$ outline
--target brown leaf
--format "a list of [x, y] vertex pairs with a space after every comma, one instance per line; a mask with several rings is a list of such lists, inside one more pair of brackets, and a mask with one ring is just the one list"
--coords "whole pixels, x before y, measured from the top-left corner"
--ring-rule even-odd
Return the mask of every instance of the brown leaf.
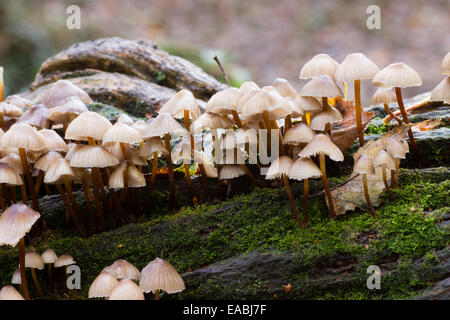
[[412, 126], [412, 130], [415, 131], [427, 131], [437, 129], [446, 125], [442, 119], [427, 119], [427, 120], [417, 123], [416, 123]]
[[283, 289], [285, 293], [289, 293], [292, 289], [292, 285], [289, 283], [286, 285], [282, 285]]

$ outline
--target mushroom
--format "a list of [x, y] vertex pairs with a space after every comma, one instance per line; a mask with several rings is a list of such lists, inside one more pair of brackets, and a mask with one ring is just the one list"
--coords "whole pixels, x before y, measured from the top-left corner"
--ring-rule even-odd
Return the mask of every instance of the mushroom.
[[[395, 87], [395, 89], [397, 100], [402, 116], [404, 123], [409, 124], [409, 122], [402, 98], [401, 88], [420, 86], [422, 85], [422, 80], [417, 72], [403, 62], [397, 62], [389, 65], [377, 73], [374, 77], [372, 81], [375, 86], [382, 87]], [[408, 130], [408, 134], [411, 145], [418, 161], [421, 162], [420, 155], [411, 127]]]
[[42, 103], [49, 108], [57, 107], [62, 105], [66, 102], [68, 98], [73, 97], [78, 97], [83, 103], [88, 104], [92, 103], [93, 101], [85, 91], [76, 86], [71, 82], [67, 80], [59, 80], [54, 83], [46, 93], [43, 99]]
[[44, 262], [44, 264], [47, 264], [48, 273], [48, 277], [50, 285], [50, 287], [53, 287], [52, 267], [52, 264], [54, 264], [58, 257], [57, 256], [54, 250], [49, 248], [50, 249], [46, 249], [41, 255], [42, 258]]
[[332, 78], [334, 78], [335, 71], [340, 64], [332, 58], [327, 54], [317, 54], [309, 61], [303, 66], [300, 72], [299, 79], [308, 79], [323, 75], [327, 75]]
[[56, 131], [49, 129], [42, 129], [38, 131], [44, 138], [46, 143], [46, 150], [51, 151], [55, 151], [60, 152], [64, 154], [68, 152], [68, 147], [66, 143], [63, 138], [61, 138]]
[[49, 151], [43, 155], [36, 161], [34, 165], [34, 169], [39, 171], [36, 181], [35, 187], [37, 195], [39, 193], [41, 184], [44, 178], [45, 174], [49, 169], [55, 162], [55, 161], [59, 159], [63, 159], [63, 157], [59, 152], [53, 151]]
[[116, 122], [118, 122], [126, 124], [130, 126], [132, 126], [134, 123], [133, 119], [128, 115], [126, 113], [122, 113], [116, 118]]
[[76, 261], [74, 261], [73, 257], [69, 255], [61, 255], [55, 260], [54, 265], [55, 268], [65, 267], [66, 281], [67, 279], [67, 272], [68, 266], [76, 263]]
[[314, 97], [306, 96], [301, 96], [299, 93], [294, 100], [302, 109], [304, 112], [303, 122], [309, 126], [310, 124], [311, 115], [322, 110], [322, 107], [318, 100]]
[[[297, 92], [293, 87], [286, 79], [280, 78], [276, 78], [272, 84], [272, 85], [278, 92], [281, 96], [292, 102], [291, 107], [297, 105], [294, 99], [296, 98], [297, 94]], [[292, 125], [292, 115], [290, 114], [285, 117], [284, 131], [288, 130]], [[302, 115], [304, 111], [300, 108], [297, 109], [300, 111], [300, 114], [296, 113], [294, 117], [298, 117]]]
[[3, 163], [10, 167], [15, 171], [14, 177], [16, 177], [15, 175], [18, 174], [21, 180], [19, 183], [16, 178], [13, 180], [17, 183], [12, 183], [10, 187], [11, 195], [11, 199], [13, 203], [16, 203], [16, 193], [15, 186], [20, 184], [22, 196], [22, 202], [27, 203], [26, 181], [23, 175], [22, 166], [20, 158], [17, 154], [13, 153], [9, 153], [8, 155], [0, 159], [0, 163]]
[[4, 101], [15, 106], [23, 110], [24, 109], [28, 109], [32, 107], [33, 106], [33, 102], [30, 100], [19, 95], [9, 95]]
[[401, 139], [400, 137], [396, 138], [395, 139], [395, 136], [389, 138], [386, 147], [386, 151], [394, 158], [395, 164], [395, 181], [392, 187], [397, 188], [399, 184], [399, 171], [400, 159], [404, 159], [406, 158], [406, 154], [409, 150], [408, 149], [408, 145], [405, 140]]
[[[0, 161], [0, 194], [1, 192], [0, 201], [0, 206], [3, 211], [5, 210], [10, 201], [7, 199], [5, 186], [9, 186], [14, 189], [18, 185], [23, 186], [23, 181], [21, 177], [13, 167], [6, 163]], [[16, 199], [12, 199], [14, 203]]]
[[6, 209], [0, 217], [0, 245], [9, 245], [14, 247], [19, 243], [20, 269], [22, 286], [25, 298], [29, 301], [30, 297], [28, 290], [25, 271], [25, 235], [29, 232], [31, 228], [41, 215], [24, 204], [14, 204]]
[[37, 253], [33, 251], [26, 253], [25, 258], [25, 267], [31, 269], [32, 278], [36, 287], [41, 298], [44, 298], [44, 294], [37, 278], [36, 274], [35, 269], [42, 270], [44, 269], [44, 262], [41, 256]]
[[96, 278], [92, 283], [89, 289], [88, 298], [102, 298], [109, 297], [114, 289], [118, 286], [119, 282], [110, 272], [102, 271]]
[[3, 125], [4, 120], [4, 116], [9, 116], [7, 117], [13, 118], [21, 116], [24, 113], [21, 109], [16, 106], [5, 101], [4, 102], [0, 102], [0, 125]]
[[286, 193], [290, 202], [291, 210], [300, 228], [304, 228], [304, 223], [300, 216], [295, 203], [290, 187], [288, 177], [290, 171], [294, 162], [291, 157], [285, 156], [281, 156], [271, 164], [266, 174], [266, 179], [270, 180], [272, 179], [281, 178], [283, 181], [285, 187]]
[[330, 218], [335, 218], [335, 213], [333, 201], [329, 187], [326, 174], [325, 155], [328, 155], [331, 160], [336, 161], [343, 161], [344, 157], [341, 151], [331, 140], [328, 135], [324, 134], [317, 134], [299, 154], [298, 156], [301, 158], [309, 158], [318, 154], [320, 162], [320, 169], [322, 173], [322, 182], [324, 186], [326, 197], [328, 204]]
[[137, 268], [132, 264], [126, 260], [122, 259], [119, 259], [109, 266], [104, 268], [101, 272], [107, 272], [111, 274], [116, 278], [118, 279], [122, 279], [139, 280], [141, 276], [141, 274]]
[[380, 167], [381, 169], [384, 184], [386, 189], [389, 194], [390, 190], [389, 185], [387, 180], [386, 169], [390, 169], [393, 173], [396, 169], [395, 162], [394, 160], [389, 153], [384, 150], [380, 150], [377, 154], [373, 160], [373, 165], [375, 169]]
[[24, 298], [13, 286], [7, 285], [8, 286], [4, 286], [0, 291], [0, 300], [25, 300]]
[[179, 293], [185, 289], [185, 285], [183, 280], [180, 274], [176, 270], [169, 262], [158, 257], [145, 266], [142, 270], [139, 285], [143, 292], [147, 293], [152, 291], [155, 295], [155, 300], [159, 300], [159, 294], [161, 290], [169, 294]]
[[431, 91], [430, 97], [430, 101], [446, 101], [450, 100], [450, 76], [449, 76], [445, 78]]
[[338, 82], [343, 82], [354, 81], [354, 87], [355, 108], [356, 116], [356, 123], [359, 136], [359, 142], [361, 147], [364, 146], [364, 129], [362, 126], [362, 113], [360, 91], [360, 82], [364, 79], [372, 79], [379, 70], [378, 66], [363, 54], [361, 53], [351, 53], [344, 60], [337, 68], [335, 74], [335, 80]]
[[38, 105], [34, 106], [25, 112], [18, 118], [17, 123], [27, 123], [32, 126], [38, 128], [36, 129], [49, 128], [48, 116], [50, 112], [48, 108], [43, 105]]
[[112, 291], [109, 296], [109, 300], [145, 300], [144, 294], [143, 293], [140, 287], [135, 284], [132, 280], [126, 279], [122, 279], [118, 284]]
[[390, 109], [388, 104], [397, 102], [396, 96], [394, 92], [393, 92], [391, 88], [378, 88], [374, 94], [371, 101], [370, 105], [372, 106], [380, 104], [383, 104], [385, 110], [387, 114], [396, 120], [400, 126], [402, 122], [400, 118], [398, 118]]
[[449, 51], [443, 59], [441, 66], [441, 70], [442, 74], [450, 76], [450, 53]]
[[220, 91], [219, 91], [212, 96], [207, 103], [205, 111], [211, 114], [215, 114], [223, 116], [231, 115], [233, 117], [234, 121], [238, 128], [242, 128], [242, 122], [238, 115], [237, 111], [237, 107], [241, 98], [242, 98], [243, 94], [241, 90], [233, 87], [229, 87], [225, 89]]
[[69, 124], [79, 115], [84, 112], [89, 111], [85, 103], [79, 98], [75, 96], [66, 98], [63, 104], [50, 109], [50, 112], [48, 116], [48, 120], [52, 121], [53, 124], [63, 124], [63, 131], [65, 135], [65, 133]]
[[366, 200], [367, 204], [371, 214], [374, 216], [376, 215], [376, 212], [373, 207], [370, 197], [367, 180], [367, 175], [370, 174], [374, 174], [375, 172], [374, 173], [373, 161], [366, 156], [367, 155], [362, 154], [359, 158], [354, 167], [354, 172], [355, 172], [362, 175], [364, 193]]

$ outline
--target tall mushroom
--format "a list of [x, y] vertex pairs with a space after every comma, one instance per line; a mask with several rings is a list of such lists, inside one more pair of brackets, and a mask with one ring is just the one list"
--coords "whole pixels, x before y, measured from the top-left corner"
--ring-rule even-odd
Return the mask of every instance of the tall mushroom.
[[373, 207], [370, 197], [369, 189], [368, 188], [367, 175], [371, 175], [375, 173], [373, 165], [373, 161], [366, 156], [367, 155], [362, 154], [359, 158], [355, 164], [354, 168], [354, 172], [362, 175], [364, 195], [365, 195], [367, 205], [369, 209], [371, 214], [375, 217], [376, 213]]

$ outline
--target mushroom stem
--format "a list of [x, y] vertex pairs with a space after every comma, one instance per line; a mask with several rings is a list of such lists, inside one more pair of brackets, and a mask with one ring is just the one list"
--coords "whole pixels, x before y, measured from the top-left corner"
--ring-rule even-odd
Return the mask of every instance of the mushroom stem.
[[268, 141], [271, 141], [271, 126], [269, 118], [268, 111], [266, 110], [265, 109], [262, 113], [263, 120], [264, 126], [267, 131], [267, 138], [268, 144], [267, 142], [268, 151], [271, 152], [272, 152], [271, 147], [271, 143]]
[[27, 205], [28, 205], [28, 203], [26, 187], [25, 182], [26, 184], [25, 178], [22, 174], [21, 176], [22, 180], [23, 183], [20, 186], [21, 190], [22, 202]]
[[395, 170], [391, 170], [391, 188], [396, 188], [395, 183]]
[[160, 300], [160, 290], [158, 289], [155, 290], [155, 295], [154, 300]]
[[4, 199], [6, 198], [5, 191], [3, 185], [4, 184], [0, 184], [0, 207], [2, 210], [3, 212], [6, 208], [5, 201]]
[[165, 145], [166, 148], [168, 152], [168, 154], [166, 157], [168, 167], [169, 179], [169, 200], [170, 206], [174, 207], [175, 205], [175, 190], [174, 175], [171, 153], [170, 136], [168, 133], [164, 135]]
[[88, 184], [87, 178], [84, 175], [82, 178], [82, 187], [85, 199], [85, 202], [87, 206], [90, 216], [96, 218], [96, 222], [97, 230], [98, 232], [100, 230], [100, 226], [99, 224], [98, 217], [95, 213], [94, 209], [91, 203], [90, 192], [90, 187]]
[[40, 170], [39, 171], [36, 181], [35, 186], [36, 193], [39, 194], [41, 184], [43, 180], [45, 174], [44, 171]]
[[304, 191], [302, 201], [302, 205], [304, 221], [307, 225], [310, 221], [309, 212], [308, 210], [307, 201], [309, 193], [309, 181], [308, 179], [304, 179]]
[[28, 161], [25, 150], [24, 148], [19, 148], [19, 154], [21, 161], [22, 165], [22, 169], [26, 178], [32, 200], [32, 206], [34, 210], [39, 211], [41, 211], [40, 210], [36, 193], [35, 186], [33, 183], [28, 164]]
[[67, 194], [75, 210], [85, 226], [88, 235], [92, 234], [92, 230], [87, 219], [86, 218], [72, 193], [72, 183], [69, 178], [69, 176], [64, 176], [63, 180], [66, 191]]
[[13, 204], [16, 203], [17, 203], [16, 191], [16, 187], [14, 186], [12, 186], [9, 188], [10, 192], [11, 200]]
[[[185, 128], [188, 130], [190, 138], [190, 158], [193, 159], [194, 157], [194, 153], [195, 143], [193, 135], [190, 131], [190, 121], [189, 110], [184, 110], [184, 120]], [[189, 166], [188, 164], [183, 164], [185, 171], [189, 192], [191, 195], [194, 203], [194, 195], [192, 187], [192, 183], [190, 175]]]
[[[399, 87], [395, 87], [395, 90], [398, 104], [402, 115], [403, 121], [406, 125], [410, 123], [407, 116], [402, 97], [401, 88]], [[421, 165], [421, 160], [420, 153], [416, 144], [416, 143], [411, 127], [409, 127], [408, 130], [408, 134], [412, 149], [413, 149], [416, 158], [419, 164], [419, 168]]]
[[254, 176], [246, 165], [247, 164], [239, 164], [241, 167], [246, 173], [246, 174], [251, 180], [258, 189], [260, 189], [260, 185], [258, 181]]
[[383, 105], [385, 110], [387, 113], [389, 115], [397, 121], [399, 126], [403, 123], [402, 122], [401, 119], [394, 114], [390, 109], [388, 105], [389, 104], [384, 103]]
[[283, 180], [286, 192], [288, 196], [291, 208], [292, 213], [293, 213], [296, 220], [300, 228], [304, 228], [304, 224], [300, 216], [295, 203], [294, 200], [290, 187], [288, 178], [287, 177], [284, 173], [283, 176]]
[[359, 137], [359, 141], [360, 147], [364, 146], [364, 134], [362, 124], [362, 111], [361, 106], [360, 85], [360, 80], [354, 80], [355, 103], [356, 124]]
[[385, 187], [386, 190], [388, 194], [392, 194], [391, 193], [387, 179], [387, 174], [386, 170], [387, 172], [386, 166], [384, 163], [381, 168], [382, 168], [382, 174], [383, 180]]
[[395, 164], [396, 168], [395, 173], [395, 179], [394, 188], [398, 188], [399, 184], [399, 175], [400, 159], [398, 158], [393, 159], [395, 160]]
[[49, 288], [52, 289], [53, 289], [54, 286], [53, 281], [52, 269], [52, 265], [50, 262], [47, 267], [48, 276], [49, 282]]
[[31, 268], [31, 272], [33, 281], [41, 298], [43, 299], [45, 297], [36, 275], [35, 268]]
[[374, 216], [376, 215], [376, 211], [374, 209], [371, 201], [369, 192], [368, 187], [367, 178], [367, 174], [362, 174], [363, 183], [364, 193], [368, 207], [372, 216]]
[[232, 110], [232, 115], [235, 122], [238, 127], [238, 128], [242, 128], [243, 126], [242, 122], [239, 117], [236, 111], [234, 110]]
[[336, 217], [334, 207], [333, 201], [329, 187], [326, 174], [326, 170], [325, 155], [324, 153], [320, 153], [319, 156], [320, 164], [320, 168], [322, 175], [322, 181], [324, 188], [327, 200], [328, 200], [328, 204], [329, 214], [330, 218], [333, 219]]
[[29, 294], [26, 276], [25, 269], [25, 239], [21, 238], [19, 242], [19, 265], [21, 276], [21, 283], [24, 295], [25, 300], [30, 300], [30, 296]]
[[76, 216], [73, 211], [68, 198], [65, 193], [60, 183], [58, 182], [54, 184], [61, 197], [66, 207], [66, 209], [70, 216], [76, 228], [83, 237], [86, 237], [86, 235], [79, 224]]
[[148, 204], [152, 203], [151, 202], [152, 194], [152, 190], [154, 182], [156, 178], [156, 173], [158, 165], [158, 154], [157, 152], [153, 152], [152, 169], [150, 177], [150, 181], [148, 189]]

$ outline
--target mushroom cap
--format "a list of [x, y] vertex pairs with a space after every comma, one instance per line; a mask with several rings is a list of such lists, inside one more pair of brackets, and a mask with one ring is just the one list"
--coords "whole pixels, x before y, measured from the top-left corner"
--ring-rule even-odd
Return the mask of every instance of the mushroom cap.
[[20, 239], [24, 237], [29, 231], [33, 225], [39, 218], [40, 214], [32, 209], [26, 205], [22, 204], [13, 204], [4, 211], [0, 218], [0, 245], [5, 245], [16, 246]]
[[90, 286], [88, 294], [88, 298], [96, 298], [109, 297], [114, 289], [118, 286], [119, 282], [110, 272], [102, 271], [95, 279]]
[[386, 147], [386, 151], [395, 159], [405, 159], [406, 157], [406, 153], [409, 152], [409, 147], [405, 140], [403, 139], [397, 139], [391, 136], [388, 140]]
[[243, 95], [247, 94], [249, 91], [254, 90], [259, 90], [260, 88], [255, 82], [251, 81], [246, 81], [242, 83], [239, 89]]
[[263, 112], [267, 111], [270, 120], [275, 120], [283, 118], [291, 113], [292, 111], [290, 104], [277, 93], [275, 94], [271, 92], [261, 90], [249, 99], [245, 104], [240, 111], [242, 115], [245, 120], [251, 120], [260, 119]]
[[96, 145], [84, 145], [75, 152], [73, 154], [70, 160], [70, 166], [75, 167], [84, 168], [88, 168], [92, 167], [101, 168], [119, 165], [119, 160], [111, 153], [104, 148], [100, 146]]
[[67, 145], [63, 138], [59, 135], [58, 135], [56, 131], [49, 129], [42, 129], [38, 131], [44, 138], [46, 142], [46, 149], [49, 151], [55, 151], [67, 153], [68, 149]]
[[343, 62], [337, 67], [335, 74], [335, 80], [338, 82], [348, 82], [356, 80], [368, 79], [372, 79], [375, 75], [380, 70], [378, 66], [362, 53], [353, 53], [348, 55], [347, 55]]
[[144, 294], [143, 293], [140, 287], [135, 284], [132, 280], [126, 279], [122, 279], [118, 284], [112, 291], [109, 296], [109, 300], [145, 300]]
[[143, 141], [141, 136], [139, 132], [135, 129], [124, 123], [120, 122], [116, 122], [104, 135], [102, 139], [102, 145], [107, 145], [107, 144], [116, 142], [123, 143], [131, 144], [141, 142]]
[[332, 79], [327, 75], [321, 75], [323, 76], [318, 76], [309, 81], [300, 91], [300, 96], [318, 97], [322, 98], [326, 97], [331, 98], [338, 97], [342, 97], [343, 95], [341, 90]]
[[157, 136], [162, 136], [166, 134], [178, 134], [183, 135], [186, 131], [172, 116], [170, 113], [164, 113], [160, 112], [154, 120], [148, 124], [146, 132], [142, 136], [144, 139]]
[[34, 165], [34, 169], [37, 169], [42, 171], [47, 172], [50, 168], [55, 162], [55, 161], [59, 159], [63, 159], [63, 156], [59, 153], [55, 151], [49, 151], [43, 155], [36, 161]]
[[68, 150], [65, 156], [65, 159], [70, 161], [74, 154], [76, 152], [84, 146], [83, 144], [69, 143], [67, 144]]
[[140, 153], [138, 149], [129, 145], [127, 145], [126, 158], [129, 162], [135, 165], [140, 165], [142, 166], [147, 165], [147, 162], [145, 158], [141, 157]]
[[37, 105], [35, 106], [23, 113], [17, 121], [19, 123], [27, 123], [35, 127], [39, 128], [43, 128], [47, 127], [47, 123], [48, 116], [50, 112], [48, 108], [43, 105]]
[[8, 131], [2, 136], [1, 142], [3, 148], [11, 147], [16, 148], [24, 148], [25, 150], [36, 151], [40, 151], [46, 147], [46, 142], [44, 137], [33, 127], [26, 123], [16, 123], [10, 127]]
[[88, 140], [88, 137], [98, 140], [101, 140], [106, 132], [113, 126], [110, 121], [97, 113], [90, 111], [85, 111], [72, 121], [66, 130], [65, 135], [65, 139], [80, 140]]
[[128, 183], [128, 187], [133, 188], [139, 188], [144, 187], [146, 186], [146, 182], [145, 177], [133, 164], [129, 164], [128, 166], [128, 170], [126, 171], [127, 175], [126, 176]]
[[141, 274], [137, 268], [132, 264], [126, 260], [122, 259], [119, 259], [109, 266], [104, 268], [102, 271], [105, 271], [110, 273], [115, 277], [118, 279], [124, 279], [139, 280], [141, 276]]
[[3, 163], [0, 163], [0, 183], [5, 183], [3, 184], [14, 186], [23, 184], [23, 181], [18, 172], [12, 167], [9, 164], [1, 162]]
[[333, 107], [329, 106], [329, 109], [316, 114], [311, 118], [311, 122], [310, 125], [311, 129], [318, 131], [324, 131], [326, 127], [327, 124], [333, 124], [342, 121], [343, 119], [341, 115], [338, 110]]
[[51, 87], [47, 92], [42, 102], [45, 105], [49, 108], [51, 108], [63, 105], [66, 100], [71, 97], [77, 97], [86, 104], [92, 103], [93, 101], [86, 92], [75, 85], [71, 82], [67, 80], [57, 80]]
[[4, 286], [0, 291], [0, 300], [25, 300], [21, 294], [12, 286], [10, 285], [6, 285], [8, 286]]
[[41, 256], [37, 253], [33, 251], [26, 253], [25, 258], [25, 267], [28, 268], [32, 268], [40, 270], [44, 269], [44, 261]]
[[236, 141], [236, 145], [239, 147], [243, 146], [247, 143], [251, 145], [257, 145], [258, 143], [258, 134], [256, 129], [244, 127], [235, 131]]
[[140, 152], [140, 156], [146, 159], [149, 159], [153, 157], [153, 153], [157, 152], [158, 156], [162, 155], [168, 155], [168, 152], [163, 143], [160, 137], [153, 137], [149, 139], [146, 139], [142, 147], [139, 151]]
[[14, 284], [20, 284], [22, 283], [21, 279], [21, 275], [20, 268], [19, 268], [15, 270], [11, 279], [11, 283]]
[[373, 161], [370, 159], [364, 154], [362, 154], [359, 158], [354, 167], [354, 172], [361, 174], [374, 174], [374, 170]]
[[446, 101], [450, 100], [450, 77], [445, 77], [431, 92], [430, 97], [430, 101]]
[[116, 188], [123, 189], [125, 186], [125, 172], [127, 168], [127, 161], [123, 161], [111, 172], [108, 183], [109, 188]]
[[293, 126], [287, 130], [283, 138], [283, 143], [286, 144], [290, 144], [295, 145], [303, 143], [308, 143], [314, 138], [315, 134], [313, 130], [308, 126], [304, 123], [298, 123]]
[[26, 98], [22, 97], [18, 95], [9, 95], [4, 101], [15, 106], [23, 110], [23, 109], [30, 108], [33, 106], [33, 102], [30, 100]]
[[291, 169], [288, 175], [290, 177], [289, 178], [301, 181], [302, 180], [312, 178], [317, 178], [322, 176], [322, 175], [321, 171], [313, 161], [309, 158], [298, 158], [293, 164]]
[[379, 151], [373, 160], [373, 167], [376, 168], [385, 165], [387, 169], [394, 170], [396, 169], [394, 160], [390, 154], [384, 150], [380, 150], [382, 151]]
[[171, 294], [183, 291], [185, 289], [185, 285], [183, 279], [173, 266], [167, 261], [160, 258], [157, 258], [152, 261], [145, 267], [142, 269], [141, 276], [139, 283], [140, 288], [146, 293], [150, 292], [154, 292], [157, 290], [161, 290], [170, 294]]
[[444, 57], [442, 62], [441, 67], [442, 74], [446, 75], [450, 75], [450, 52], [448, 52], [445, 57]]
[[56, 124], [67, 124], [71, 122], [75, 118], [79, 115], [84, 112], [89, 111], [86, 105], [82, 100], [77, 97], [68, 97], [62, 105], [55, 107], [50, 109], [50, 112], [47, 118], [52, 121]]
[[321, 103], [314, 97], [308, 96], [302, 96], [298, 94], [295, 99], [295, 100], [300, 107], [306, 112], [314, 112], [319, 111], [323, 108], [322, 107]]
[[173, 96], [163, 105], [159, 111], [161, 113], [167, 113], [171, 114], [175, 118], [180, 118], [178, 119], [184, 118], [184, 112], [185, 110], [189, 111], [189, 115], [190, 119], [197, 119], [201, 114], [200, 109], [196, 100], [192, 92], [186, 89], [182, 89]]
[[299, 154], [299, 158], [308, 158], [316, 155], [322, 153], [328, 156], [331, 160], [336, 161], [343, 161], [344, 157], [341, 150], [332, 142], [328, 135], [324, 134], [316, 134], [314, 138], [308, 144]]
[[211, 159], [207, 156], [205, 152], [201, 151], [200, 152], [195, 150], [194, 153], [197, 153], [196, 160], [198, 159], [198, 162], [196, 163], [197, 171], [198, 169], [199, 163], [203, 164], [206, 174], [208, 178], [218, 178], [218, 171]]
[[126, 124], [130, 126], [132, 126], [134, 123], [133, 119], [130, 116], [125, 113], [121, 113], [116, 119], [116, 122], [118, 122]]
[[212, 96], [207, 103], [205, 111], [208, 113], [212, 113], [216, 114], [221, 115], [231, 114], [232, 111], [236, 111], [239, 102], [243, 95], [243, 93], [237, 88], [230, 87], [223, 90], [219, 91]]
[[312, 78], [323, 75], [327, 75], [332, 78], [334, 78], [335, 71], [339, 65], [339, 63], [333, 59], [327, 54], [318, 54], [315, 56], [303, 66], [300, 72], [299, 79], [307, 79]]
[[282, 97], [289, 97], [293, 99], [297, 96], [297, 92], [295, 89], [286, 79], [282, 78], [276, 78], [272, 84], [272, 85], [279, 93]]
[[68, 176], [68, 177], [72, 177], [76, 176], [73, 170], [70, 166], [69, 162], [70, 161], [63, 158], [55, 160], [55, 161], [50, 167], [45, 174], [44, 179], [44, 183], [50, 184], [55, 183], [61, 181], [63, 177]]
[[15, 153], [9, 153], [8, 155], [0, 159], [0, 163], [4, 163], [8, 165], [12, 168], [19, 174], [23, 174], [23, 173], [20, 156]]
[[225, 180], [234, 179], [241, 176], [245, 175], [246, 173], [244, 169], [242, 169], [240, 165], [228, 164], [224, 165], [223, 165], [219, 173], [219, 179], [221, 180]]
[[75, 261], [74, 261], [73, 257], [69, 255], [61, 255], [56, 259], [54, 263], [54, 267], [61, 267], [74, 264], [77, 262]]
[[57, 259], [58, 258], [54, 250], [49, 248], [50, 249], [46, 249], [41, 255], [42, 258], [45, 264], [53, 264]]
[[394, 91], [390, 88], [378, 88], [374, 94], [371, 101], [370, 105], [372, 106], [380, 104], [387, 104], [396, 103], [397, 101], [396, 95]]
[[410, 67], [402, 62], [397, 62], [389, 65], [378, 72], [373, 78], [372, 82], [375, 86], [387, 88], [392, 87], [398, 87], [402, 88], [409, 87], [413, 87], [422, 85], [422, 81], [418, 73]]
[[190, 127], [190, 131], [194, 133], [199, 133], [207, 129], [215, 129], [222, 128], [224, 129], [231, 128], [233, 124], [226, 116], [222, 116], [215, 114], [206, 112], [203, 114], [192, 123]]
[[267, 172], [266, 175], [265, 179], [273, 179], [280, 178], [284, 173], [284, 175], [288, 175], [291, 170], [293, 163], [294, 163], [293, 159], [287, 156], [280, 156], [279, 158], [272, 163]]
[[132, 128], [138, 131], [141, 136], [144, 137], [148, 129], [149, 123], [143, 120], [138, 120], [130, 126], [132, 127]]
[[22, 115], [23, 113], [22, 109], [8, 102], [4, 101], [5, 102], [0, 102], [0, 114], [4, 116], [13, 117], [17, 117]]

